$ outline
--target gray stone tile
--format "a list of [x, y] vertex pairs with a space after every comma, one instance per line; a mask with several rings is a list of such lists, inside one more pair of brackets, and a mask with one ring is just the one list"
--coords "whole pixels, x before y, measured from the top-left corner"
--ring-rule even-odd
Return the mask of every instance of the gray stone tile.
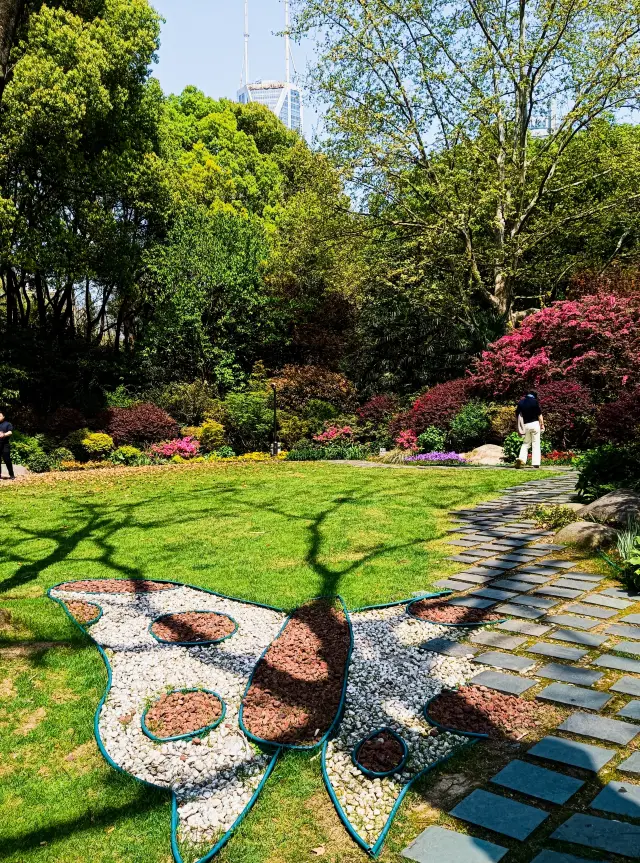
[[594, 849], [637, 859], [640, 854], [640, 827], [632, 824], [581, 814], [574, 814], [551, 835], [551, 839], [573, 843]]
[[577, 614], [584, 615], [601, 619], [608, 619], [618, 613], [612, 609], [603, 608], [593, 605], [587, 605], [581, 602], [566, 606], [566, 611]]
[[557, 569], [571, 569], [577, 567], [577, 562], [571, 561], [567, 561], [551, 559], [543, 561], [543, 564], [545, 567]]
[[487, 608], [495, 604], [493, 601], [476, 597], [468, 596], [456, 597], [447, 601], [450, 605], [482, 609]]
[[501, 540], [501, 543], [505, 545], [513, 548], [517, 548], [526, 545], [526, 541], [515, 537], [513, 538], [505, 538]]
[[545, 612], [541, 610], [535, 609], [529, 606], [525, 606], [517, 604], [508, 603], [500, 605], [496, 609], [496, 611], [511, 615], [534, 620], [544, 616]]
[[534, 589], [534, 586], [544, 584], [548, 582], [552, 576], [538, 575], [527, 573], [521, 570], [520, 570], [512, 575], [511, 580], [516, 581], [520, 584], [524, 584], [528, 585], [528, 588], [522, 588], [523, 590], [527, 589], [530, 590]]
[[598, 620], [588, 619], [565, 614], [555, 615], [547, 616], [547, 621], [554, 624], [565, 627], [575, 627], [576, 629], [589, 630], [600, 624]]
[[618, 753], [614, 750], [553, 736], [547, 736], [529, 750], [528, 755], [580, 768], [597, 773]]
[[541, 691], [537, 696], [538, 699], [546, 701], [552, 701], [559, 704], [593, 710], [597, 711], [602, 709], [610, 699], [610, 695], [590, 689], [562, 683], [553, 683]]
[[563, 550], [566, 546], [557, 544], [539, 543], [534, 546], [535, 550], [536, 549], [548, 551], [559, 551]]
[[474, 547], [478, 545], [477, 541], [473, 539], [460, 538], [460, 539], [451, 540], [446, 543], [448, 545], [467, 548]]
[[[466, 570], [455, 574], [455, 579], [467, 582], [470, 584], [478, 584], [482, 585], [492, 580], [492, 575], [479, 575]], [[484, 570], [484, 572], [488, 572], [488, 570]]]
[[623, 676], [610, 687], [610, 692], [617, 692], [633, 696], [640, 696], [640, 679], [627, 676]]
[[558, 605], [559, 600], [554, 600], [530, 594], [526, 594], [517, 596], [510, 601], [519, 605], [524, 605], [537, 608], [548, 609]]
[[482, 631], [471, 634], [470, 640], [475, 644], [490, 646], [506, 650], [512, 650], [516, 649], [526, 642], [527, 638], [503, 635], [497, 632], [491, 631]]
[[605, 631], [607, 634], [616, 635], [626, 638], [631, 638], [640, 639], [640, 627], [636, 627], [623, 624], [611, 624]]
[[570, 661], [576, 661], [585, 656], [588, 651], [578, 649], [544, 642], [539, 642], [531, 647], [527, 648], [527, 652], [558, 659]]
[[475, 566], [473, 567], [469, 567], [460, 573], [456, 573], [456, 578], [463, 578], [463, 576], [472, 575], [477, 575], [482, 577], [491, 579], [495, 577], [504, 575], [502, 570], [486, 568], [484, 567]]
[[513, 561], [506, 561], [499, 558], [490, 558], [484, 561], [480, 564], [489, 568], [503, 570], [510, 570], [516, 568], [519, 564]]
[[[640, 786], [628, 782], [610, 781], [600, 792], [590, 805], [590, 808], [614, 814], [632, 818], [640, 818]], [[640, 857], [640, 847], [638, 851]]]
[[515, 839], [524, 840], [541, 824], [548, 818], [549, 813], [523, 803], [487, 792], [483, 790], [475, 790], [451, 810], [450, 814], [463, 820], [489, 830], [503, 834]]
[[490, 688], [505, 693], [510, 694], [519, 695], [536, 685], [536, 681], [513, 675], [492, 671], [483, 671], [473, 677], [471, 681], [472, 683]]
[[532, 636], [539, 637], [550, 631], [551, 627], [533, 623], [523, 620], [508, 620], [500, 624], [496, 628], [508, 631], [521, 633]]
[[609, 596], [619, 598], [624, 600], [628, 599], [634, 603], [640, 601], [640, 594], [626, 589], [607, 588], [601, 592]]
[[571, 797], [584, 785], [584, 781], [538, 766], [518, 760], [514, 760], [495, 776], [490, 779], [493, 783], [529, 796], [535, 797], [552, 803], [563, 804]]
[[460, 554], [447, 557], [446, 560], [448, 561], [462, 563], [477, 563], [477, 558], [473, 557], [466, 554]]
[[507, 854], [508, 849], [493, 843], [437, 826], [431, 826], [425, 830], [405, 849], [401, 852], [401, 856], [419, 863], [474, 863], [498, 863]]
[[524, 575], [536, 575], [545, 576], [545, 581], [559, 576], [558, 570], [537, 565], [535, 566], [527, 566], [518, 571], [517, 576], [519, 579]]
[[573, 570], [565, 576], [563, 576], [572, 579], [589, 582], [595, 585], [603, 581], [605, 577], [600, 575], [578, 571]]
[[491, 587], [485, 587], [479, 590], [474, 591], [472, 595], [496, 600], [508, 600], [517, 595], [516, 593], [509, 591], [494, 589], [492, 585]]
[[512, 578], [514, 579], [498, 579], [493, 582], [493, 586], [508, 589], [516, 592], [527, 592], [533, 589], [533, 585], [529, 583]]
[[603, 673], [584, 668], [576, 667], [559, 663], [550, 663], [539, 668], [536, 673], [537, 676], [579, 685], [590, 686], [603, 677]]
[[640, 660], [637, 660], [608, 654], [604, 654], [592, 662], [592, 664], [598, 666], [630, 673], [640, 674]]
[[529, 562], [535, 560], [535, 556], [527, 554], [523, 552], [523, 553], [501, 555], [502, 560], [515, 562], [519, 564]]
[[547, 637], [556, 640], [579, 644], [591, 648], [599, 647], [608, 639], [604, 636], [566, 629], [557, 629]]
[[453, 580], [449, 579], [442, 579], [435, 582], [435, 586], [442, 589], [451, 590], [462, 591], [470, 589], [472, 585], [467, 583]]
[[560, 853], [548, 850], [544, 850], [532, 860], [531, 863], [605, 863], [605, 861], [586, 860], [585, 858], [575, 856], [570, 854]]
[[464, 555], [478, 560], [490, 557], [493, 552], [484, 550], [478, 547], [471, 549], [466, 549], [461, 553]]
[[553, 584], [548, 586], [543, 586], [536, 588], [536, 593], [546, 596], [550, 596], [571, 599], [576, 598], [585, 591], [566, 588], [556, 587]]
[[502, 653], [498, 651], [489, 651], [474, 657], [474, 661], [483, 664], [511, 671], [515, 671], [522, 672], [534, 667], [536, 662], [520, 656]]
[[611, 649], [617, 652], [626, 653], [633, 655], [640, 655], [640, 644], [636, 642], [630, 641], [620, 641], [613, 647]]
[[578, 712], [568, 717], [559, 727], [560, 730], [609, 742], [625, 745], [635, 738], [640, 731], [640, 727], [633, 724], [590, 714]]
[[621, 618], [621, 622], [623, 623], [635, 625], [640, 625], [640, 614], [631, 614]]
[[587, 590], [593, 589], [593, 584], [581, 581], [578, 579], [564, 577], [556, 580], [553, 584], [554, 587], [569, 588], [583, 592]]
[[632, 700], [625, 705], [616, 715], [625, 718], [636, 720], [640, 720], [640, 700]]
[[597, 594], [590, 594], [583, 598], [583, 602], [591, 604], [591, 603], [614, 609], [622, 610], [632, 605], [631, 602], [599, 593]]
[[632, 755], [619, 765], [618, 764], [617, 771], [626, 772], [634, 774], [640, 774], [640, 751], [634, 751]]
[[436, 638], [425, 642], [420, 645], [420, 649], [425, 651], [437, 653], [449, 656], [462, 657], [472, 655], [478, 652], [478, 648], [474, 648], [473, 646], [444, 638]]

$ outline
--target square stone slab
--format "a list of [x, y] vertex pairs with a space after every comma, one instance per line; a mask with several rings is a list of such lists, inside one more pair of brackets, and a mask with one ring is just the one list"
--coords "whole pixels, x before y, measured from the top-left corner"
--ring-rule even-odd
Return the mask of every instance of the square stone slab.
[[471, 575], [481, 576], [485, 581], [495, 577], [504, 575], [503, 571], [497, 569], [493, 570], [485, 567], [473, 566], [475, 567], [469, 567], [462, 572], [454, 574], [456, 578], [462, 578]]
[[523, 620], [508, 620], [500, 624], [496, 628], [508, 631], [521, 633], [532, 636], [538, 637], [543, 635], [549, 631], [551, 627], [533, 623]]
[[591, 848], [637, 859], [640, 854], [640, 827], [632, 824], [581, 814], [574, 814], [552, 834], [550, 838], [562, 841], [571, 842]]
[[536, 697], [540, 700], [552, 701], [563, 705], [598, 711], [602, 709], [611, 698], [608, 694], [563, 683], [553, 683], [541, 691]]
[[512, 650], [516, 649], [526, 642], [526, 638], [502, 635], [498, 632], [486, 631], [481, 631], [475, 633], [470, 636], [470, 640], [475, 644], [479, 644], [499, 648], [506, 650]]
[[514, 760], [495, 776], [491, 778], [491, 782], [509, 789], [556, 804], [563, 804], [584, 785], [584, 781], [518, 760]]
[[600, 575], [572, 570], [566, 577], [572, 579], [576, 579], [585, 582], [589, 582], [595, 585], [604, 580], [605, 577]]
[[449, 590], [462, 591], [469, 590], [472, 585], [467, 583], [453, 580], [449, 579], [442, 579], [435, 582], [435, 586], [439, 588]]
[[531, 863], [605, 863], [605, 861], [586, 860], [585, 858], [577, 857], [573, 855], [547, 850], [544, 850], [532, 860]]
[[495, 589], [492, 587], [485, 587], [479, 590], [474, 591], [472, 595], [496, 600], [508, 600], [517, 595], [515, 592]]
[[603, 673], [592, 671], [588, 669], [566, 665], [559, 663], [550, 663], [540, 667], [536, 673], [537, 676], [579, 685], [587, 686], [591, 686], [603, 677]]
[[543, 586], [536, 588], [536, 593], [546, 596], [550, 596], [571, 599], [576, 598], [585, 591], [566, 588], [556, 587], [553, 585], [548, 586]]
[[489, 557], [494, 553], [490, 551], [483, 550], [479, 547], [471, 549], [466, 549], [461, 553], [464, 555], [478, 560]]
[[547, 622], [562, 626], [574, 626], [576, 629], [587, 630], [591, 629], [600, 624], [598, 620], [582, 618], [564, 614], [555, 615], [547, 616]]
[[591, 603], [610, 608], [619, 610], [624, 609], [632, 605], [634, 603], [628, 601], [598, 593], [599, 594], [591, 594], [583, 598], [583, 602], [587, 603]]
[[577, 567], [577, 562], [557, 560], [552, 559], [550, 560], [546, 560], [542, 563], [545, 567], [557, 569], [571, 569]]
[[536, 575], [520, 570], [512, 575], [511, 580], [517, 581], [520, 584], [524, 584], [528, 585], [528, 590], [534, 589], [534, 586], [544, 584], [548, 582], [552, 576]]
[[425, 830], [405, 849], [401, 852], [401, 856], [419, 863], [474, 863], [498, 863], [507, 854], [508, 849], [493, 843], [437, 826], [431, 826]]
[[640, 644], [636, 642], [628, 641], [621, 641], [612, 648], [611, 649], [617, 652], [628, 653], [634, 655], [640, 655]]
[[531, 561], [535, 559], [535, 556], [527, 554], [523, 552], [522, 553], [501, 555], [501, 559], [514, 562], [521, 563], [526, 563]]
[[617, 611], [613, 609], [603, 608], [593, 605], [587, 605], [581, 602], [579, 603], [574, 603], [566, 607], [566, 611], [577, 614], [586, 615], [600, 619], [607, 619], [617, 614]]
[[640, 639], [640, 627], [636, 627], [623, 624], [612, 624], [605, 630], [608, 634], [621, 636], [625, 638], [631, 638]]
[[437, 653], [449, 656], [462, 657], [475, 654], [479, 649], [467, 644], [462, 644], [458, 642], [444, 638], [436, 638], [425, 642], [420, 645], [420, 649], [425, 651]]
[[557, 629], [547, 637], [557, 640], [580, 644], [592, 648], [600, 646], [608, 639], [604, 636], [576, 631], [569, 629]]
[[532, 607], [547, 609], [558, 605], [559, 600], [554, 600], [529, 594], [526, 594], [517, 596], [511, 600], [512, 602], [520, 605], [524, 605]]
[[485, 686], [507, 694], [519, 695], [536, 685], [536, 681], [508, 674], [492, 671], [483, 671], [473, 677], [471, 682], [477, 685]]
[[598, 666], [631, 673], [640, 674], [640, 660], [639, 660], [605, 654], [596, 659], [592, 664]]
[[496, 611], [511, 615], [534, 620], [544, 616], [545, 612], [542, 610], [535, 609], [529, 606], [525, 606], [517, 604], [508, 603], [500, 605], [496, 609]]
[[619, 765], [617, 770], [623, 772], [627, 772], [635, 774], [640, 774], [640, 751], [634, 751], [632, 755]]
[[625, 705], [616, 715], [622, 717], [636, 720], [640, 720], [640, 701], [636, 700], [632, 700]]
[[601, 593], [609, 596], [627, 600], [627, 599], [634, 603], [640, 601], [640, 596], [637, 592], [623, 589], [608, 588]]
[[508, 570], [516, 568], [519, 564], [513, 561], [507, 561], [500, 558], [490, 558], [484, 561], [480, 564], [489, 568], [503, 570]]
[[628, 782], [610, 781], [602, 790], [590, 805], [590, 808], [614, 814], [632, 818], [640, 818], [640, 786]]
[[524, 840], [548, 817], [549, 813], [517, 801], [481, 790], [475, 790], [451, 810], [450, 814], [463, 820], [495, 832], [501, 833], [515, 839]]
[[640, 679], [627, 676], [623, 676], [612, 686], [610, 687], [610, 691], [614, 692], [618, 692], [629, 695], [636, 696], [640, 696]]
[[576, 661], [585, 656], [588, 651], [580, 650], [576, 648], [566, 647], [544, 642], [539, 642], [531, 647], [527, 648], [528, 652], [557, 659], [561, 659], [571, 661]]
[[533, 586], [532, 584], [519, 580], [515, 579], [498, 579], [493, 582], [494, 586], [511, 590], [516, 592], [526, 592], [532, 590]]
[[584, 769], [597, 773], [616, 755], [616, 750], [610, 749], [548, 735], [528, 751], [529, 755]]
[[622, 623], [637, 625], [640, 625], [640, 614], [631, 614], [633, 615], [628, 615], [620, 619]]
[[477, 546], [478, 542], [473, 539], [468, 539], [463, 538], [459, 539], [451, 540], [445, 544], [458, 547], [464, 547], [468, 548]]
[[474, 661], [480, 663], [512, 671], [524, 671], [534, 667], [536, 662], [520, 656], [502, 653], [498, 651], [490, 651], [474, 657]]
[[566, 547], [563, 545], [544, 543], [540, 543], [533, 547], [536, 549], [550, 551], [561, 551]]
[[570, 732], [574, 734], [594, 738], [604, 741], [626, 745], [640, 733], [640, 727], [629, 723], [590, 714], [578, 712], [570, 716], [559, 726], [559, 730]]
[[594, 585], [589, 582], [584, 582], [577, 579], [564, 577], [558, 579], [554, 582], [554, 586], [563, 588], [567, 588], [581, 591], [582, 592], [592, 589]]
[[490, 607], [495, 604], [495, 601], [480, 598], [473, 596], [466, 596], [462, 597], [455, 597], [447, 601], [449, 605], [483, 609]]
[[450, 556], [446, 558], [447, 561], [463, 563], [477, 563], [477, 558], [464, 554], [456, 555]]

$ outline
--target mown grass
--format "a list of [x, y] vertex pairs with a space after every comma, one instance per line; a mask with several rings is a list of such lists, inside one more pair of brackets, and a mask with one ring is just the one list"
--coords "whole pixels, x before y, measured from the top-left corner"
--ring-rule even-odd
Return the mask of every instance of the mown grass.
[[[170, 863], [168, 795], [153, 791], [110, 769], [100, 757], [93, 739], [93, 713], [107, 679], [99, 655], [44, 592], [55, 583], [70, 579], [126, 576], [171, 579], [289, 608], [316, 594], [340, 592], [350, 607], [405, 597], [462, 567], [443, 560], [452, 550], [445, 543], [449, 509], [497, 496], [501, 489], [522, 482], [522, 472], [359, 469], [333, 465], [280, 464], [276, 465], [208, 466], [51, 479], [0, 490], [0, 859], [13, 863], [144, 863]], [[322, 783], [318, 756], [291, 754], [281, 760], [252, 814], [218, 859], [223, 863], [284, 863], [318, 857], [334, 863], [366, 860], [338, 821]], [[399, 850], [424, 827], [425, 784], [410, 795], [391, 832], [382, 861], [400, 861]]]

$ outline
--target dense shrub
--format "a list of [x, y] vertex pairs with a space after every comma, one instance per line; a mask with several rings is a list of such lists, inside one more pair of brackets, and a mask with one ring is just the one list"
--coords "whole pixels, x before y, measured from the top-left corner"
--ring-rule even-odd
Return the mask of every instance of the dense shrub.
[[138, 448], [128, 445], [124, 445], [113, 451], [109, 456], [109, 461], [115, 465], [136, 466], [151, 463], [151, 460]]
[[434, 452], [426, 453], [410, 456], [406, 459], [406, 463], [429, 464], [433, 465], [450, 466], [465, 465], [467, 462], [464, 456], [458, 453], [452, 451], [450, 452]]
[[286, 460], [297, 461], [338, 460], [362, 460], [366, 458], [371, 454], [368, 446], [356, 444], [344, 445], [314, 446], [310, 444], [306, 446], [301, 446], [295, 447], [286, 454]]
[[546, 436], [554, 445], [564, 448], [584, 445], [591, 435], [594, 421], [595, 408], [589, 389], [583, 385], [569, 380], [551, 382], [539, 388], [538, 395], [545, 422]]
[[339, 426], [331, 425], [322, 432], [314, 436], [313, 440], [320, 444], [347, 443], [351, 442], [353, 435], [353, 429], [349, 426]]
[[417, 439], [417, 444], [420, 451], [425, 453], [436, 452], [440, 452], [444, 451], [446, 443], [446, 432], [433, 426], [429, 426]]
[[336, 419], [340, 414], [340, 410], [336, 407], [328, 402], [318, 399], [313, 398], [308, 401], [301, 411], [301, 415], [309, 424], [310, 431], [315, 432], [320, 431], [327, 422]]
[[416, 435], [414, 431], [410, 429], [400, 432], [395, 439], [395, 444], [399, 449], [407, 451], [415, 451], [418, 447], [418, 443]]
[[398, 400], [396, 396], [392, 395], [376, 395], [356, 410], [356, 414], [361, 422], [376, 425], [387, 423], [398, 409]]
[[40, 450], [41, 451], [35, 451], [29, 455], [27, 459], [23, 463], [29, 470], [35, 473], [43, 473], [48, 472], [51, 468], [51, 461], [49, 456], [44, 451]]
[[511, 406], [494, 406], [490, 408], [488, 413], [490, 424], [491, 437], [495, 440], [502, 442], [509, 434], [516, 430], [516, 424], [515, 405]]
[[198, 441], [189, 437], [185, 437], [165, 442], [152, 446], [150, 452], [152, 456], [160, 458], [173, 459], [177, 456], [181, 459], [186, 460], [194, 458], [198, 455], [200, 446]]
[[52, 451], [50, 455], [50, 461], [52, 465], [58, 465], [63, 462], [74, 461], [74, 454], [68, 448], [60, 447]]
[[114, 449], [114, 442], [110, 435], [98, 432], [89, 434], [82, 440], [81, 444], [84, 451], [89, 459], [97, 459], [104, 458]]
[[278, 402], [281, 408], [291, 411], [298, 411], [306, 406], [310, 400], [320, 400], [326, 402], [343, 411], [347, 411], [354, 406], [356, 394], [355, 389], [349, 380], [340, 374], [318, 366], [305, 366], [287, 365], [278, 376], [273, 378], [271, 382], [276, 388], [278, 395]]
[[200, 443], [200, 447], [203, 452], [211, 452], [216, 450], [224, 444], [224, 426], [220, 423], [213, 421], [207, 421], [200, 427], [198, 436], [196, 436]]
[[88, 428], [85, 427], [74, 430], [62, 440], [62, 446], [70, 450], [73, 454], [74, 459], [78, 459], [79, 460], [85, 457], [85, 452], [83, 444], [84, 440], [89, 437], [92, 433]]
[[638, 388], [622, 395], [615, 401], [603, 405], [598, 409], [596, 421], [596, 439], [601, 442], [607, 442], [623, 444], [640, 439], [640, 386]]
[[449, 436], [453, 444], [463, 451], [469, 450], [480, 444], [486, 442], [490, 428], [490, 422], [488, 414], [488, 408], [480, 402], [473, 401], [466, 404], [451, 422]]
[[526, 508], [523, 513], [523, 518], [534, 520], [538, 526], [547, 530], [558, 530], [580, 519], [574, 510], [566, 506], [554, 504], [544, 504], [540, 503]]
[[215, 410], [216, 398], [216, 393], [211, 385], [203, 381], [195, 381], [191, 383], [175, 383], [170, 385], [156, 397], [157, 403], [180, 422], [189, 425], [199, 425], [211, 411]]
[[286, 416], [280, 418], [279, 439], [283, 442], [286, 447], [290, 448], [302, 439], [308, 437], [311, 431], [311, 426], [309, 421], [296, 416]]
[[129, 408], [111, 408], [104, 412], [98, 419], [98, 427], [111, 436], [116, 446], [120, 446], [124, 444], [142, 444], [153, 443], [163, 440], [175, 438], [179, 432], [179, 427], [175, 420], [162, 409], [153, 404], [145, 403]]
[[105, 393], [105, 399], [107, 407], [120, 408], [128, 408], [140, 403], [140, 399], [133, 395], [129, 391], [125, 386], [121, 384], [115, 390]]
[[82, 427], [86, 427], [87, 423], [86, 419], [81, 412], [73, 408], [64, 408], [59, 408], [49, 415], [45, 417], [42, 424], [42, 428], [49, 434], [57, 439], [61, 439], [65, 437], [74, 430]]
[[467, 379], [457, 379], [443, 384], [438, 384], [417, 398], [411, 408], [404, 416], [404, 428], [409, 427], [418, 435], [431, 426], [446, 430], [454, 418], [461, 410], [469, 398], [469, 384]]
[[273, 434], [273, 411], [270, 397], [266, 391], [248, 391], [229, 394], [225, 400], [225, 424], [227, 436], [234, 450], [244, 452], [255, 451], [267, 448]]
[[626, 488], [640, 491], [640, 444], [634, 444], [623, 446], [612, 444], [607, 444], [586, 453], [578, 459], [577, 465], [579, 472], [579, 477], [577, 485], [578, 491], [587, 498], [596, 498], [618, 488]]
[[[518, 457], [523, 442], [523, 438], [518, 432], [512, 432], [505, 440], [503, 444], [505, 461], [511, 463], [515, 462]], [[541, 440], [541, 452], [543, 456], [551, 453], [553, 448], [550, 442], [543, 436]]]
[[598, 401], [616, 398], [625, 387], [640, 384], [640, 296], [618, 297], [612, 294], [596, 294], [573, 301], [558, 302], [526, 318], [518, 329], [498, 340], [485, 351], [475, 367], [474, 385], [487, 395], [518, 398], [526, 388], [565, 379], [575, 381], [588, 387]]

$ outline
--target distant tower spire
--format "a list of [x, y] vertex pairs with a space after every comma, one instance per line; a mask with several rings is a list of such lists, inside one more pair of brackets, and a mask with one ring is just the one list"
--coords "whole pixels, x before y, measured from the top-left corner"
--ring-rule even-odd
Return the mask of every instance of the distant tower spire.
[[244, 7], [244, 80], [244, 84], [248, 86], [249, 80], [249, 19], [248, 0], [245, 0]]

